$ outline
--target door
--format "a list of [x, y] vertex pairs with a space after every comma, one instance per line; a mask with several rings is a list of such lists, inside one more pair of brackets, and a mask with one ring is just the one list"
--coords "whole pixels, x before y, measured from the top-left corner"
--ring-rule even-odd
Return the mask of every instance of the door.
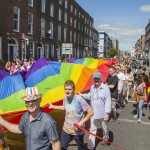
[[9, 46], [9, 59], [11, 62], [14, 58], [14, 46]]
[[43, 56], [44, 54], [42, 48], [43, 47], [39, 47], [38, 50], [38, 58], [45, 57]]

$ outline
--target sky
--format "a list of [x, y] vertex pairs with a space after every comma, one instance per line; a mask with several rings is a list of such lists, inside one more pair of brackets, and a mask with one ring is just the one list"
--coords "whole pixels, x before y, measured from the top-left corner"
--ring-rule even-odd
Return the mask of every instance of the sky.
[[128, 51], [130, 52], [132, 47], [134, 46], [137, 41], [141, 36], [141, 35], [145, 34], [145, 27], [148, 25], [150, 17], [150, 0], [76, 0], [76, 1], [85, 11], [89, 13], [89, 14], [94, 20], [94, 28], [95, 28], [99, 31], [104, 31], [109, 35], [119, 40], [119, 49], [122, 50]]

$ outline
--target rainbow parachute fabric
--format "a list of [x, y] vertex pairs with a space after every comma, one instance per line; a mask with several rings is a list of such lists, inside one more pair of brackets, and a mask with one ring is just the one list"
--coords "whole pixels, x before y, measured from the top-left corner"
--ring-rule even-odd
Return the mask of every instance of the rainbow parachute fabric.
[[49, 62], [43, 58], [42, 58], [33, 63], [30, 69], [27, 73], [15, 73], [14, 75], [10, 75], [1, 69], [0, 74], [0, 114], [7, 120], [14, 123], [18, 123], [22, 115], [26, 110], [24, 102], [20, 99], [23, 97], [26, 87], [36, 86], [43, 95], [42, 99], [41, 106], [44, 110], [44, 111], [49, 112], [53, 110], [48, 109], [48, 103], [54, 103], [58, 105], [62, 105], [62, 100], [64, 96], [64, 82], [69, 79], [74, 81], [76, 88], [76, 92], [83, 92], [88, 91], [93, 83], [92, 74], [97, 71], [101, 72], [102, 76], [102, 81], [103, 79], [104, 83], [108, 75], [108, 69], [110, 65], [114, 65], [116, 62], [116, 60], [108, 60], [88, 58], [84, 58], [75, 60], [71, 63]]

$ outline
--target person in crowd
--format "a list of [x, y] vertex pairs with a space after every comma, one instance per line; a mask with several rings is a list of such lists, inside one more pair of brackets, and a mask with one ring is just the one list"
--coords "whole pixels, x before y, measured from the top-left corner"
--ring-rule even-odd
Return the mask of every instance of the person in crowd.
[[119, 111], [122, 111], [122, 95], [123, 85], [124, 81], [123, 83], [124, 74], [121, 72], [121, 68], [120, 65], [117, 65], [116, 68], [116, 74], [118, 78], [118, 98], [120, 107]]
[[12, 64], [10, 68], [10, 75], [16, 72], [17, 70], [17, 68], [16, 61], [12, 61]]
[[141, 68], [141, 73], [144, 81], [146, 85], [147, 86], [149, 82], [149, 78], [147, 74], [144, 72], [146, 72], [146, 68], [144, 67]]
[[138, 122], [141, 123], [142, 115], [142, 111], [143, 113], [142, 109], [143, 109], [144, 102], [146, 99], [146, 86], [143, 79], [142, 75], [137, 75], [136, 77], [136, 81], [134, 85], [134, 91], [132, 97], [137, 103], [137, 115], [134, 116], [134, 118], [138, 118]]
[[[51, 103], [49, 107], [51, 110], [51, 108], [55, 109], [64, 110], [66, 111], [65, 120], [63, 127], [63, 129], [61, 135], [61, 149], [63, 150], [67, 150], [69, 144], [73, 137], [77, 143], [78, 147], [79, 150], [84, 150], [84, 132], [75, 128], [74, 125], [76, 122], [79, 126], [83, 126], [85, 122], [86, 122], [92, 117], [93, 113], [93, 111], [89, 105], [80, 95], [77, 95], [73, 92], [75, 92], [75, 85], [73, 81], [71, 80], [67, 80], [64, 85], [65, 92], [65, 96], [63, 100], [63, 105], [61, 106], [57, 106], [52, 104]], [[86, 112], [86, 116], [84, 116], [84, 112]]]
[[138, 70], [135, 63], [134, 65], [133, 63], [132, 68], [132, 72], [134, 76], [134, 82], [136, 82], [136, 75], [138, 74]]
[[126, 103], [127, 87], [128, 81], [128, 76], [126, 74], [126, 67], [125, 66], [121, 68], [121, 71], [124, 75], [123, 79], [122, 77], [123, 82], [122, 95], [122, 104], [125, 105]]
[[7, 142], [6, 135], [3, 130], [1, 126], [0, 127], [0, 150], [9, 150], [9, 148]]
[[109, 74], [107, 78], [106, 83], [108, 86], [110, 90], [112, 102], [112, 112], [113, 118], [112, 118], [114, 122], [117, 118], [116, 110], [116, 106], [118, 97], [118, 78], [115, 73], [115, 68], [112, 66], [110, 66], [109, 70]]
[[27, 67], [27, 72], [31, 67], [33, 62], [31, 61], [30, 60]]
[[127, 103], [130, 96], [129, 94], [130, 92], [130, 90], [132, 86], [134, 78], [134, 76], [130, 67], [128, 68], [127, 69], [127, 73], [126, 73], [128, 81], [127, 84], [127, 93], [126, 97]]
[[[145, 67], [141, 67], [141, 74], [145, 83], [146, 87], [146, 92], [147, 90], [147, 89], [149, 82], [149, 78], [147, 74], [146, 73], [146, 68]], [[149, 109], [150, 103], [150, 98], [147, 92], [147, 101], [146, 99], [147, 107], [146, 105], [147, 109]]]
[[[90, 91], [89, 93], [85, 94], [78, 93], [85, 99], [90, 100], [90, 104], [94, 112], [94, 116], [92, 117], [91, 118], [91, 123], [90, 132], [93, 132], [91, 133], [96, 134], [97, 130], [99, 124], [101, 124], [103, 132], [103, 137], [105, 140], [109, 140], [109, 135], [108, 124], [109, 116], [111, 112], [111, 96], [110, 91], [108, 86], [103, 83], [102, 82], [102, 76], [100, 72], [95, 72], [93, 75], [94, 84], [91, 86]], [[91, 135], [89, 135], [88, 145], [88, 149], [93, 150], [95, 146], [95, 136]], [[102, 146], [106, 145], [106, 143], [104, 140], [101, 144]]]
[[6, 128], [11, 132], [19, 134], [24, 133], [25, 140], [26, 146], [26, 150], [50, 150], [52, 145], [53, 150], [60, 150], [60, 144], [57, 129], [55, 121], [46, 113], [44, 113], [40, 107], [40, 103], [42, 99], [42, 94], [40, 94], [38, 88], [36, 87], [27, 87], [26, 90], [24, 97], [22, 97], [22, 100], [26, 101], [25, 102], [26, 107], [28, 110], [22, 117], [18, 125], [17, 124], [13, 124], [6, 121], [0, 116], [0, 125], [1, 125]]
[[8, 73], [10, 73], [11, 62], [9, 60], [5, 65], [4, 70]]

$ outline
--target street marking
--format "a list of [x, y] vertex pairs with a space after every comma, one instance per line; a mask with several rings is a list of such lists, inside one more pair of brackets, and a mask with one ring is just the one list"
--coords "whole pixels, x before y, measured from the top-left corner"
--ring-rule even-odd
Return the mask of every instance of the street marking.
[[127, 102], [136, 103], [135, 101], [134, 101], [129, 101]]
[[[129, 122], [134, 123], [138, 123], [137, 120], [133, 120], [125, 119], [119, 119], [118, 117], [117, 121]], [[143, 122], [139, 123], [140, 124], [150, 125], [150, 122], [145, 122], [141, 121]]]

